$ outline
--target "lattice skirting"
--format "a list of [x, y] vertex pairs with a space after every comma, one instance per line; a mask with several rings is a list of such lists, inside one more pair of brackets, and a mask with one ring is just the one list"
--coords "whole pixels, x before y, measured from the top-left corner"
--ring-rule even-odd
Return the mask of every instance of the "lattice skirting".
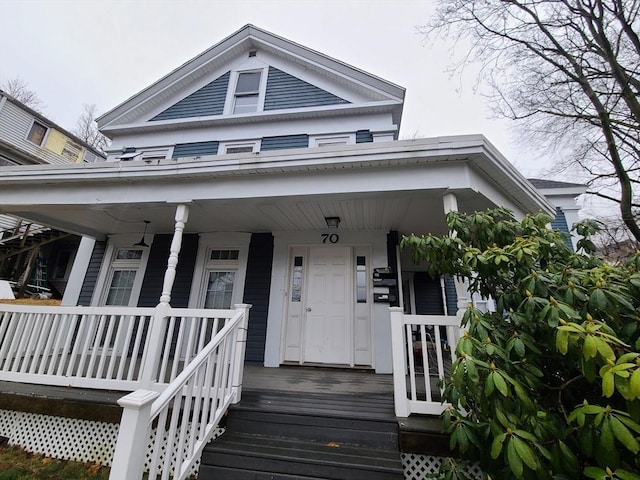
[[[437, 473], [441, 464], [444, 459], [443, 457], [405, 453], [401, 453], [402, 459], [404, 475], [404, 480], [423, 480], [429, 475]], [[486, 478], [478, 465], [471, 465], [467, 470], [467, 475], [478, 480]]]
[[[106, 466], [111, 465], [117, 439], [119, 424], [115, 424], [36, 414], [4, 410], [0, 410], [0, 435], [9, 438], [9, 444], [19, 446], [30, 452], [42, 454], [54, 458], [84, 462], [91, 462]], [[149, 444], [144, 470], [149, 471], [150, 446]], [[214, 433], [214, 438], [222, 434], [225, 430], [220, 428]], [[199, 460], [193, 468], [193, 474], [197, 473], [199, 466]], [[176, 453], [174, 448], [172, 455], [172, 463]]]

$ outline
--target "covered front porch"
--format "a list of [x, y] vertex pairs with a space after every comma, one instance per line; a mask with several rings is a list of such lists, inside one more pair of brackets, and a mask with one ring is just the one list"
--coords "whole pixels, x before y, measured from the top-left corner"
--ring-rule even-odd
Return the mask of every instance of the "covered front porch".
[[[327, 393], [391, 395], [397, 417], [409, 417], [412, 413], [439, 414], [442, 410], [437, 382], [445, 376], [459, 335], [460, 314], [468, 304], [465, 286], [444, 280], [424, 278], [425, 266], [411, 266], [398, 247], [403, 232], [446, 234], [445, 213], [456, 210], [468, 212], [502, 204], [521, 214], [546, 204], [482, 136], [347, 146], [173, 160], [27, 168], [0, 173], [0, 210], [83, 236], [61, 307], [51, 309], [0, 306], [0, 380], [134, 392], [118, 401], [124, 409], [112, 478], [140, 478], [148, 428], [157, 423], [150, 471], [171, 471], [175, 479], [187, 476], [230, 405], [240, 401], [246, 373], [264, 366], [252, 381], [282, 387], [285, 392], [309, 393], [305, 389], [325, 389]], [[160, 454], [170, 447], [187, 454], [173, 462]], [[309, 369], [309, 365], [338, 367], [331, 370]], [[433, 293], [425, 304], [419, 292]], [[245, 359], [260, 366], [244, 369]]]

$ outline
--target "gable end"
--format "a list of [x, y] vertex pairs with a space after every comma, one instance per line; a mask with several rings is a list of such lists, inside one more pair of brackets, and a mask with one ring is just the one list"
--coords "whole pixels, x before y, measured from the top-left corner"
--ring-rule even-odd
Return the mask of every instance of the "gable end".
[[324, 105], [347, 104], [350, 102], [328, 92], [289, 74], [270, 66], [269, 68], [264, 107], [265, 111], [272, 110], [294, 108], [324, 106]]
[[226, 98], [230, 75], [230, 71], [223, 75], [175, 104], [154, 117], [149, 121], [167, 120], [183, 118], [218, 115], [222, 115]]

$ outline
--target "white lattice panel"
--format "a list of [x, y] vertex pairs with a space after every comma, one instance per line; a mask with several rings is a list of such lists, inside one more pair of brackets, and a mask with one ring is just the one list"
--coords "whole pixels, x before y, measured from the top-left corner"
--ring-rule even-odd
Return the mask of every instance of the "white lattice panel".
[[[405, 453], [401, 453], [404, 475], [404, 480], [421, 480], [425, 479], [427, 475], [432, 475], [437, 473], [444, 458], [443, 457]], [[478, 480], [484, 479], [485, 477], [478, 465], [472, 465], [467, 468], [467, 475]]]
[[[0, 435], [9, 438], [9, 444], [19, 446], [30, 452], [38, 453], [55, 458], [83, 462], [91, 462], [106, 466], [111, 465], [119, 428], [118, 424], [91, 421], [35, 414], [5, 410], [0, 410]], [[150, 446], [149, 444], [145, 464], [145, 470], [149, 470]], [[214, 438], [218, 437], [225, 431], [221, 427], [215, 430]], [[199, 468], [199, 460], [192, 469], [192, 473], [196, 474]], [[177, 446], [172, 453], [172, 464], [175, 458]]]
[[19, 412], [0, 410], [0, 435], [8, 437], [10, 444], [19, 446], [30, 452], [43, 454], [54, 458], [84, 462], [92, 462], [104, 465], [110, 465], [115, 447], [119, 425], [115, 424]]

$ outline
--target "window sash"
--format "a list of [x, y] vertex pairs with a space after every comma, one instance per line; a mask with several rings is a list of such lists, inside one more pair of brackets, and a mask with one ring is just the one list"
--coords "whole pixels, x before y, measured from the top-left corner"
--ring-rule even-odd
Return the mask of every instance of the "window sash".
[[232, 304], [233, 292], [236, 274], [236, 271], [216, 271], [209, 270], [208, 275], [207, 284], [205, 292], [205, 297], [204, 308], [211, 309], [230, 309]]
[[47, 132], [48, 128], [38, 122], [34, 122], [32, 125], [30, 130], [27, 136], [27, 140], [37, 145], [41, 146], [43, 142]]
[[111, 279], [110, 285], [106, 296], [105, 305], [120, 306], [127, 306], [130, 300], [137, 271], [137, 269], [114, 269]]

